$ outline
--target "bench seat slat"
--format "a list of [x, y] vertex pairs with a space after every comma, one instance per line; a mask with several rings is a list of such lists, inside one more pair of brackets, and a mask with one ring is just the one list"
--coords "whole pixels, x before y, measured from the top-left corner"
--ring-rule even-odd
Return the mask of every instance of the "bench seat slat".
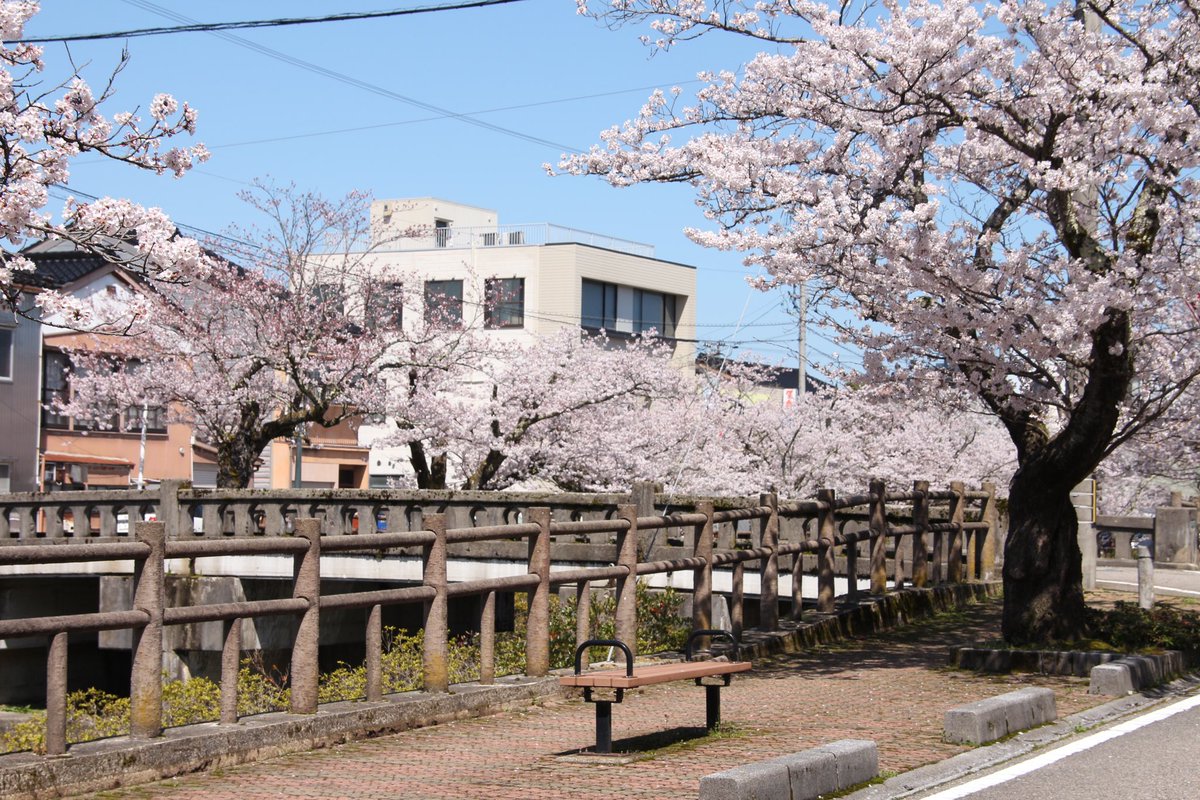
[[634, 688], [679, 680], [726, 675], [751, 670], [752, 662], [703, 661], [662, 664], [635, 667], [633, 677], [627, 676], [624, 669], [611, 669], [560, 677], [560, 685], [580, 687], [605, 688]]

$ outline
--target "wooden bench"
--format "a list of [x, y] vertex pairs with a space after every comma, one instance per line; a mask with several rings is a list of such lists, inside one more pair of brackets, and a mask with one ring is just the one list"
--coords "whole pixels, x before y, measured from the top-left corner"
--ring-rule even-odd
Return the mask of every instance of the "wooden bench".
[[[730, 684], [733, 674], [751, 669], [752, 663], [738, 660], [738, 645], [729, 632], [721, 630], [697, 630], [690, 635], [685, 646], [685, 662], [635, 666], [630, 648], [622, 641], [614, 639], [598, 639], [585, 641], [577, 647], [575, 657], [575, 671], [573, 675], [560, 677], [560, 685], [583, 688], [585, 701], [595, 703], [596, 743], [593, 753], [611, 754], [612, 739], [611, 732], [612, 704], [622, 702], [625, 690], [679, 680], [693, 679], [698, 686], [703, 685], [706, 690], [706, 728], [713, 730], [720, 722], [720, 689]], [[625, 654], [625, 669], [610, 669], [583, 673], [582, 668], [582, 656], [586, 649], [595, 646], [619, 647]], [[733, 644], [733, 661], [692, 661], [693, 643], [700, 637], [725, 637]], [[609, 689], [615, 692], [615, 699], [598, 699], [593, 694], [593, 689]], [[720, 679], [720, 683], [704, 682], [713, 678]]]

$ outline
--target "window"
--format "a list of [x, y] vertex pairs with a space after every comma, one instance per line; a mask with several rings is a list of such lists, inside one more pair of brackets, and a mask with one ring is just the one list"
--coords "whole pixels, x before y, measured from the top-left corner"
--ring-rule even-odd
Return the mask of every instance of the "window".
[[[148, 433], [163, 433], [167, 432], [166, 408], [162, 406], [148, 406], [145, 410], [145, 428]], [[143, 409], [143, 405], [132, 405], [126, 407], [124, 416], [125, 422], [124, 430], [140, 432], [141, 428]]]
[[0, 327], [0, 380], [11, 380], [13, 377], [13, 360], [14, 328]]
[[0, 463], [0, 493], [9, 493], [11, 490], [11, 465], [6, 463]]
[[365, 323], [369, 329], [398, 330], [402, 327], [403, 313], [403, 283], [389, 282], [370, 286], [364, 303], [365, 311]]
[[313, 294], [316, 305], [325, 307], [329, 310], [322, 312], [322, 316], [339, 315], [343, 314], [345, 309], [345, 292], [342, 286], [335, 284], [317, 284], [313, 289]]
[[425, 322], [432, 326], [457, 329], [461, 328], [463, 319], [463, 282], [459, 280], [437, 280], [426, 282], [424, 291], [425, 309]]
[[604, 329], [610, 333], [638, 334], [656, 331], [660, 337], [674, 338], [677, 315], [677, 299], [675, 295], [587, 280], [583, 280], [581, 326], [587, 329]]
[[438, 248], [443, 248], [448, 246], [450, 235], [451, 221], [443, 219], [435, 219], [435, 243]]
[[45, 428], [65, 429], [69, 427], [70, 417], [55, 412], [55, 403], [60, 402], [65, 403], [69, 398], [68, 379], [67, 375], [69, 364], [67, 357], [64, 353], [53, 351], [46, 351], [43, 360], [42, 401], [42, 423]]
[[485, 281], [485, 328], [522, 328], [524, 320], [524, 278], [512, 278], [502, 279], [494, 278]]

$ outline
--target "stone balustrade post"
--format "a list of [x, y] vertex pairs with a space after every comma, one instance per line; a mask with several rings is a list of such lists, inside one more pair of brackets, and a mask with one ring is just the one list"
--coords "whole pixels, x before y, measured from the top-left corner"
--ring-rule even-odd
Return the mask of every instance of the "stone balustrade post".
[[495, 617], [496, 591], [489, 591], [483, 597], [480, 614], [480, 669], [479, 684], [484, 685], [493, 685], [495, 677]]
[[928, 549], [929, 545], [929, 481], [914, 481], [913, 487], [914, 497], [912, 512], [913, 525], [916, 530], [912, 537], [913, 542], [912, 565], [912, 582], [915, 587], [924, 589], [929, 583]]
[[137, 521], [132, 523], [135, 538], [149, 546], [150, 551], [146, 558], [135, 562], [133, 581], [133, 608], [146, 613], [150, 618], [144, 627], [133, 630], [133, 645], [130, 696], [131, 738], [152, 738], [162, 734], [162, 677], [165, 552], [165, 526], [163, 522], [147, 522]]
[[615, 628], [616, 638], [626, 643], [636, 658], [637, 652], [637, 627], [638, 623], [636, 601], [638, 550], [637, 506], [632, 504], [622, 504], [617, 506], [617, 518], [628, 522], [628, 530], [618, 533], [617, 542], [618, 552], [617, 565], [626, 567], [627, 574], [617, 578], [616, 585], [617, 602]]
[[996, 557], [999, 544], [999, 517], [996, 499], [996, 487], [994, 483], [986, 482], [982, 485], [983, 491], [987, 494], [981, 514], [981, 520], [989, 525], [987, 529], [980, 537], [976, 550], [978, 554], [978, 579], [985, 581], [993, 581], [996, 576]]
[[870, 569], [871, 583], [871, 594], [878, 596], [886, 592], [887, 573], [886, 568], [886, 553], [888, 533], [888, 525], [886, 515], [886, 486], [884, 481], [876, 479], [871, 481], [869, 491], [871, 498], [869, 510], [869, 525], [871, 537], [871, 565]]
[[779, 615], [778, 578], [779, 515], [778, 510], [778, 495], [773, 492], [761, 494], [759, 498], [759, 505], [770, 508], [770, 513], [766, 518], [759, 521], [760, 547], [772, 552], [760, 562], [759, 630], [772, 631], [778, 629]]
[[835, 600], [834, 549], [836, 530], [835, 492], [830, 489], [819, 489], [817, 493], [818, 501], [822, 504], [818, 517], [818, 582], [817, 611], [824, 613], [833, 612]]
[[539, 583], [529, 593], [526, 638], [526, 675], [533, 677], [545, 676], [549, 670], [550, 658], [549, 654], [550, 618], [549, 606], [550, 588], [551, 538], [550, 534], [551, 512], [550, 507], [534, 507], [527, 510], [527, 521], [540, 527], [539, 533], [529, 538], [529, 572], [539, 577]]
[[965, 517], [965, 484], [960, 481], [954, 481], [949, 485], [953, 496], [950, 507], [950, 522], [956, 527], [950, 532], [947, 560], [947, 580], [952, 583], [959, 583], [963, 581], [963, 525]]
[[46, 721], [45, 746], [47, 756], [58, 756], [65, 754], [67, 749], [66, 734], [66, 720], [68, 660], [68, 632], [59, 632], [51, 636], [47, 658]]
[[704, 630], [712, 628], [712, 592], [713, 524], [712, 520], [714, 509], [713, 503], [709, 501], [697, 503], [696, 512], [705, 515], [705, 521], [694, 528], [693, 556], [703, 560], [703, 565], [693, 568], [693, 587], [692, 620], [693, 630]]
[[314, 714], [317, 710], [319, 674], [320, 561], [321, 537], [320, 520], [304, 518], [295, 521], [295, 537], [307, 541], [307, 549], [293, 558], [293, 598], [307, 600], [308, 608], [301, 614], [293, 645], [289, 675], [291, 684], [290, 712], [294, 714]]
[[240, 669], [240, 658], [242, 647], [242, 618], [224, 621], [224, 636], [221, 661], [219, 724], [226, 725], [236, 724], [238, 720], [238, 677]]
[[383, 690], [382, 651], [383, 647], [382, 626], [382, 605], [374, 604], [369, 610], [365, 634], [365, 668], [366, 682], [365, 697], [368, 702], [377, 702], [382, 700]]
[[428, 692], [446, 692], [449, 686], [448, 627], [447, 564], [446, 518], [444, 514], [430, 513], [424, 515], [423, 522], [425, 529], [434, 533], [435, 540], [423, 547], [423, 585], [435, 589], [436, 595], [424, 603], [424, 638], [423, 659], [424, 689]]

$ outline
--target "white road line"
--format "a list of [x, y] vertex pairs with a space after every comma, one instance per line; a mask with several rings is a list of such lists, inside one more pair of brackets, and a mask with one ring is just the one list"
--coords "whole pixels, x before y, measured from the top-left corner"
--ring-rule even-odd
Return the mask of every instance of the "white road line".
[[1061, 747], [969, 782], [926, 797], [925, 800], [956, 800], [1017, 778], [1118, 737], [1200, 705], [1200, 695], [1196, 695], [1137, 717], [1104, 730], [1073, 741]]
[[[1200, 597], [1200, 591], [1189, 590], [1185, 589], [1180, 589], [1164, 585], [1159, 586], [1154, 586], [1155, 590], [1168, 590], [1175, 593], [1191, 595]], [[1101, 582], [1124, 586], [1138, 587], [1137, 583], [1100, 578]]]

